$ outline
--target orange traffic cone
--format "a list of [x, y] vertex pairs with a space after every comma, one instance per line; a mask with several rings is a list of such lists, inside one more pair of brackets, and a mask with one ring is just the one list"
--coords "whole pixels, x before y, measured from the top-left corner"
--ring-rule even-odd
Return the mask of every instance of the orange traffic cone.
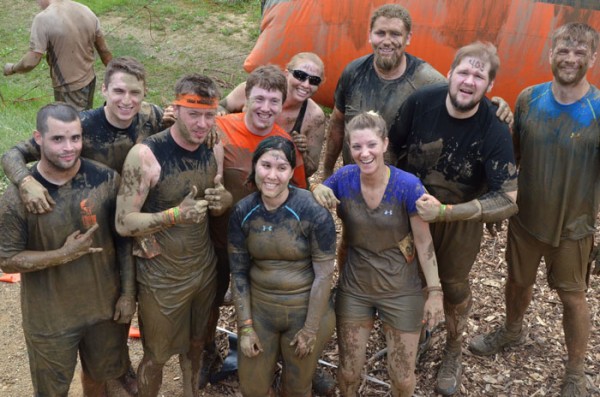
[[0, 282], [15, 283], [19, 282], [21, 277], [19, 273], [5, 273], [0, 276]]
[[135, 326], [130, 326], [129, 333], [129, 337], [134, 338], [140, 338], [141, 336], [141, 334], [139, 328], [133, 327]]

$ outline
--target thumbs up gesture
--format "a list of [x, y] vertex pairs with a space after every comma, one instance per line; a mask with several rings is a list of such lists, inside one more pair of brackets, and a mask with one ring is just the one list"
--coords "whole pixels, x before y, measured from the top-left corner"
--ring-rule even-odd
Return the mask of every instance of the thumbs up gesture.
[[208, 206], [207, 200], [196, 200], [195, 198], [197, 194], [197, 187], [193, 186], [190, 192], [184, 199], [178, 207], [178, 210], [181, 223], [198, 223], [202, 221], [205, 217]]
[[222, 214], [225, 210], [231, 207], [233, 199], [231, 193], [227, 191], [222, 183], [222, 175], [218, 174], [214, 180], [214, 188], [209, 188], [205, 189], [205, 198], [208, 202], [208, 207], [212, 215], [218, 215]]

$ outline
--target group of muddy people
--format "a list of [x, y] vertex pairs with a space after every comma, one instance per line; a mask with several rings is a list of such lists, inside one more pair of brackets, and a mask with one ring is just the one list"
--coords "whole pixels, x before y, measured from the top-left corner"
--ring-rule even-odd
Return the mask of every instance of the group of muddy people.
[[[549, 59], [553, 80], [522, 90], [513, 113], [503, 98], [486, 99], [501, 65], [495, 46], [478, 41], [458, 49], [447, 76], [405, 51], [411, 39], [412, 20], [407, 9], [393, 3], [374, 10], [370, 20], [369, 40], [374, 52], [348, 64], [338, 82], [330, 120], [311, 98], [323, 81], [326, 67], [316, 53], [297, 53], [283, 69], [270, 65], [257, 68], [224, 99], [213, 79], [193, 72], [178, 79], [172, 104], [163, 108], [143, 101], [147, 88], [144, 67], [134, 57], [111, 57], [96, 20], [91, 42], [107, 65], [101, 89], [105, 104], [91, 110], [95, 80], [66, 81], [74, 66], [57, 44], [33, 48], [17, 63], [4, 66], [4, 75], [29, 71], [48, 51], [57, 100], [39, 109], [33, 137], [8, 150], [1, 159], [5, 174], [12, 182], [0, 200], [0, 268], [21, 274], [23, 325], [35, 396], [67, 396], [79, 354], [85, 396], [106, 396], [106, 381], [117, 379], [131, 395], [158, 396], [166, 361], [179, 354], [185, 397], [197, 396], [220, 358], [214, 337], [222, 303], [230, 290], [237, 319], [239, 385], [243, 397], [302, 397], [331, 392], [336, 386], [342, 396], [358, 396], [368, 339], [377, 317], [381, 321], [387, 348], [387, 366], [392, 396], [412, 396], [416, 386], [415, 360], [431, 343], [431, 332], [444, 321], [445, 345], [434, 392], [448, 396], [460, 391], [463, 346], [472, 299], [468, 276], [479, 250], [485, 224], [495, 234], [502, 220], [509, 219], [505, 255], [508, 269], [505, 324], [488, 334], [471, 336], [468, 347], [474, 355], [493, 355], [522, 343], [529, 333], [524, 321], [541, 259], [545, 260], [547, 280], [562, 301], [567, 358], [560, 396], [587, 396], [584, 363], [590, 331], [590, 315], [585, 295], [596, 254], [593, 242], [600, 189], [600, 92], [585, 79], [595, 61], [599, 33], [584, 23], [568, 23], [552, 33]], [[337, 385], [327, 389], [327, 376], [317, 369], [318, 359], [336, 329], [339, 354]], [[128, 329], [137, 308], [144, 355], [135, 374], [128, 354]], [[43, 10], [68, 15], [61, 7], [81, 6], [69, 0], [45, 0]], [[308, 182], [319, 166], [324, 144], [323, 183]], [[341, 241], [337, 246], [333, 210], [343, 223]], [[279, 360], [283, 367], [278, 389], [272, 383]], [[35, 19], [32, 36], [43, 31], [44, 22]], [[335, 265], [340, 276], [332, 292]], [[335, 170], [340, 152], [345, 165]]]

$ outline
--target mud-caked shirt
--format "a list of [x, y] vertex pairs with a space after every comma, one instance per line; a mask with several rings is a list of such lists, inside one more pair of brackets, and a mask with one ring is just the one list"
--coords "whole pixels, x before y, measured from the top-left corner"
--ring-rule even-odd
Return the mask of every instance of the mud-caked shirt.
[[[255, 192], [238, 202], [231, 213], [228, 235], [228, 248], [233, 278], [242, 278], [249, 279], [253, 294], [276, 295], [284, 296], [301, 295], [308, 299], [314, 278], [313, 261], [333, 261], [335, 257], [336, 241], [335, 227], [331, 213], [316, 202], [309, 191], [290, 186], [288, 199], [277, 209], [270, 211], [265, 208], [259, 192]], [[252, 277], [255, 272], [262, 273], [261, 277]]]
[[102, 248], [101, 252], [87, 254], [68, 263], [36, 271], [21, 274], [21, 300], [24, 332], [40, 335], [48, 335], [93, 324], [97, 322], [112, 319], [115, 305], [120, 294], [120, 267], [118, 257], [132, 261], [130, 240], [119, 237], [114, 230], [115, 205], [119, 182], [119, 177], [116, 172], [92, 161], [81, 159], [81, 166], [72, 180], [60, 186], [54, 185], [43, 178], [37, 170], [37, 164], [33, 166], [32, 176], [46, 188], [56, 204], [52, 212], [41, 215], [29, 213], [20, 199], [18, 190], [12, 183], [0, 200], [0, 229], [4, 235], [0, 242], [0, 257], [9, 258], [23, 251], [49, 251], [61, 248], [69, 235], [77, 231], [84, 232], [96, 223], [100, 226], [92, 235], [92, 247]]
[[408, 173], [390, 166], [390, 177], [380, 204], [372, 210], [366, 203], [361, 192], [360, 171], [358, 165], [347, 165], [340, 169], [323, 183], [330, 187], [340, 202], [336, 211], [343, 223], [348, 248], [346, 264], [339, 280], [339, 289], [357, 296], [370, 297], [394, 297], [417, 294], [422, 289], [418, 271], [418, 263], [415, 257], [407, 259], [398, 246], [411, 232], [409, 216], [417, 214], [415, 202], [425, 191], [419, 179]]
[[519, 96], [516, 103], [514, 134], [520, 154], [519, 171], [519, 191], [517, 201], [519, 213], [511, 219], [517, 222], [540, 241], [557, 247], [562, 239], [580, 239], [593, 234], [600, 196], [600, 90], [592, 85], [584, 97], [572, 104], [566, 105], [558, 103], [552, 93], [551, 82], [526, 88]]
[[[137, 281], [152, 290], [158, 303], [165, 314], [170, 314], [194, 296], [198, 291], [214, 281], [216, 273], [216, 258], [209, 234], [208, 225], [208, 213], [201, 223], [177, 224], [153, 233], [161, 253], [153, 258], [136, 257], [137, 269]], [[196, 185], [198, 193], [195, 199], [203, 199], [205, 189], [214, 187], [214, 181], [217, 171], [217, 166], [213, 151], [204, 144], [194, 151], [189, 151], [179, 146], [174, 140], [168, 129], [146, 139], [142, 142], [151, 150], [161, 168], [160, 176], [156, 185], [150, 191], [140, 212], [153, 213], [160, 212], [179, 205]]]
[[83, 134], [83, 145], [82, 156], [96, 160], [120, 172], [124, 163], [127, 154], [134, 145], [141, 142], [148, 137], [160, 131], [163, 127], [162, 122], [163, 110], [156, 105], [143, 102], [139, 111], [128, 128], [121, 129], [110, 124], [107, 118], [103, 107], [80, 112]]
[[[373, 54], [364, 56], [349, 63], [343, 71], [336, 87], [334, 100], [336, 108], [344, 114], [345, 126], [358, 114], [369, 111], [375, 111], [383, 117], [388, 127], [392, 125], [400, 107], [407, 97], [419, 88], [433, 84], [446, 82], [445, 77], [427, 63], [416, 57], [406, 53], [406, 69], [403, 75], [397, 79], [389, 80], [382, 79], [375, 71]], [[344, 164], [353, 163], [347, 142], [344, 142], [343, 155]]]
[[31, 51], [46, 55], [47, 62], [49, 66], [54, 89], [63, 92], [67, 92], [79, 90], [89, 84], [95, 76], [93, 67], [95, 43], [97, 38], [103, 36], [99, 21], [95, 14], [86, 6], [70, 0], [56, 0], [34, 17], [31, 29], [29, 47]]
[[517, 190], [517, 174], [511, 136], [507, 125], [499, 120], [495, 114], [496, 108], [487, 98], [483, 98], [475, 114], [467, 119], [452, 118], [447, 110], [445, 102], [448, 91], [448, 85], [438, 85], [424, 88], [409, 97], [402, 106], [389, 136], [392, 149], [401, 159], [398, 166], [420, 178], [427, 191], [443, 203], [452, 204], [467, 202], [480, 197], [488, 192], [500, 191], [508, 192]]

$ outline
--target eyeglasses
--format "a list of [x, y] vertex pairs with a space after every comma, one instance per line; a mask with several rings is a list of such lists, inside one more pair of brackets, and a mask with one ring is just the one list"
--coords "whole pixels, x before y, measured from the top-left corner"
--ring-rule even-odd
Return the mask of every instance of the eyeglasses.
[[317, 86], [322, 82], [322, 81], [321, 77], [317, 76], [311, 75], [301, 70], [289, 70], [292, 72], [292, 76], [299, 81], [302, 82], [306, 81], [308, 79], [310, 85]]

